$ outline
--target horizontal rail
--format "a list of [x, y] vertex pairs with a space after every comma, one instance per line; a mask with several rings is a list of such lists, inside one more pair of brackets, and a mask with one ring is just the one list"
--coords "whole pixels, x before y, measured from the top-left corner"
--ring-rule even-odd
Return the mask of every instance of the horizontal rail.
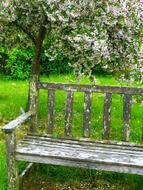
[[125, 87], [117, 86], [103, 86], [91, 84], [92, 85], [84, 84], [74, 84], [58, 83], [39, 82], [37, 82], [37, 89], [44, 89], [61, 90], [69, 91], [90, 92], [96, 92], [109, 93], [122, 94], [139, 95], [143, 95], [143, 88], [135, 87], [129, 87], [123, 86]]

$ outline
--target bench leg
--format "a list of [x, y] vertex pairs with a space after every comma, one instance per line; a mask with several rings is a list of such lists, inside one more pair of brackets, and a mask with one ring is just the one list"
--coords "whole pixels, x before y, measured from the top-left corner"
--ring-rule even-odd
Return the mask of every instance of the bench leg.
[[8, 190], [19, 190], [19, 183], [18, 170], [17, 163], [15, 157], [15, 149], [16, 141], [15, 132], [10, 132], [12, 133], [7, 133], [6, 136], [6, 149], [7, 161], [8, 177]]

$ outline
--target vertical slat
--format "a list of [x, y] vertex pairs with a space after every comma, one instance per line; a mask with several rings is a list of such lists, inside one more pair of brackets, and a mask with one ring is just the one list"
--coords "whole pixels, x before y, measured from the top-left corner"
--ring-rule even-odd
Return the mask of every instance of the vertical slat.
[[54, 113], [55, 99], [55, 90], [48, 90], [48, 133], [51, 134], [53, 133], [54, 125]]
[[129, 141], [130, 135], [130, 126], [131, 112], [132, 97], [131, 95], [124, 95], [124, 102], [123, 117], [123, 141]]
[[73, 92], [71, 91], [66, 91], [66, 99], [65, 114], [65, 136], [71, 136], [72, 124], [73, 110]]
[[110, 93], [106, 93], [104, 103], [103, 118], [103, 139], [105, 140], [109, 140], [110, 134], [110, 128], [111, 114], [111, 110], [112, 98], [112, 94]]
[[85, 92], [84, 97], [84, 118], [83, 120], [84, 134], [83, 133], [84, 137], [89, 138], [90, 136], [90, 129], [91, 117], [91, 113], [92, 99], [92, 93], [90, 92]]

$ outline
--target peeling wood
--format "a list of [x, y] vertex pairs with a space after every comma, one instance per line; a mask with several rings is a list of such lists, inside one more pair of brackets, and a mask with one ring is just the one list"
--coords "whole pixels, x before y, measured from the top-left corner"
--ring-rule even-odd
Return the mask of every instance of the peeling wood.
[[141, 144], [139, 144], [131, 142], [114, 141], [112, 140], [113, 141], [108, 140], [104, 140], [96, 141], [98, 140], [93, 140], [86, 138], [74, 138], [70, 137], [66, 138], [67, 137], [62, 138], [64, 137], [56, 138], [58, 137], [53, 137], [52, 135], [48, 135], [32, 134], [32, 133], [27, 135], [26, 134], [25, 139], [40, 139], [40, 141], [45, 140], [46, 138], [47, 142], [49, 140], [53, 142], [57, 142], [57, 141], [62, 143], [65, 139], [67, 143], [72, 144], [81, 144], [86, 145], [86, 143], [90, 143], [88, 144], [95, 146], [95, 143], [97, 147], [99, 143], [100, 147], [103, 143], [104, 146], [110, 147], [112, 144], [112, 149], [114, 144], [116, 148], [119, 147], [125, 149], [130, 149], [130, 150], [134, 149], [138, 149], [138, 147], [140, 151], [143, 151], [143, 145]]
[[143, 88], [133, 87], [127, 87], [111, 86], [106, 86], [94, 85], [78, 84], [74, 84], [58, 83], [53, 83], [41, 82], [37, 82], [37, 89], [45, 89], [62, 90], [67, 90], [84, 92], [86, 91], [90, 92], [94, 92], [111, 93], [121, 94], [138, 95], [143, 95]]
[[54, 114], [55, 100], [55, 90], [48, 90], [48, 133], [51, 134], [53, 133], [54, 125]]
[[141, 144], [134, 143], [128, 142], [117, 141], [101, 140], [100, 141], [88, 139], [89, 138], [74, 138], [70, 137], [66, 138], [67, 137], [62, 138], [62, 137], [59, 138], [47, 135], [31, 134], [33, 133], [26, 135], [24, 140], [29, 139], [33, 140], [35, 139], [39, 139], [40, 141], [44, 140], [45, 142], [45, 140], [49, 141], [49, 140], [53, 142], [60, 142], [62, 143], [65, 139], [66, 141], [66, 143], [73, 144], [81, 144], [81, 143], [85, 145], [88, 143], [88, 144], [95, 146], [95, 142], [97, 147], [99, 143], [100, 147], [103, 143], [104, 147], [106, 145], [108, 147], [112, 146], [112, 149], [114, 144], [116, 149], [119, 147], [125, 149], [130, 149], [130, 150], [139, 148], [140, 151], [143, 151], [143, 145]]
[[18, 126], [20, 125], [30, 118], [35, 115], [35, 113], [31, 111], [28, 112], [24, 114], [23, 114], [17, 118], [6, 125], [1, 129], [7, 133], [12, 132], [16, 127], [20, 127]]
[[105, 140], [109, 140], [110, 134], [110, 127], [111, 113], [111, 108], [112, 98], [112, 94], [110, 93], [106, 93], [104, 104], [103, 120], [103, 139]]
[[[70, 162], [70, 166], [77, 166], [77, 162], [80, 167], [88, 166], [86, 167], [88, 168], [105, 170], [109, 170], [109, 164], [112, 169], [109, 171], [115, 171], [127, 173], [134, 173], [138, 174], [143, 175], [143, 152], [141, 147], [139, 148], [130, 150], [129, 146], [124, 149], [122, 147], [124, 146], [112, 145], [108, 146], [105, 144], [92, 143], [87, 141], [82, 141], [74, 143], [74, 142], [69, 143], [68, 139], [63, 140], [56, 138], [53, 143], [53, 138], [43, 137], [45, 141], [38, 139], [40, 138], [35, 139], [33, 135], [31, 138], [23, 140], [16, 148], [16, 158], [19, 160], [24, 160], [36, 162], [52, 164], [56, 164], [53, 160], [57, 161], [57, 164], [67, 165], [68, 162]], [[98, 164], [98, 169], [97, 167]]]
[[124, 95], [124, 103], [123, 118], [123, 141], [129, 141], [130, 139], [130, 127], [131, 113], [132, 96], [130, 95]]
[[76, 162], [72, 160], [61, 159], [48, 157], [44, 157], [44, 159], [43, 159], [38, 155], [30, 156], [25, 154], [25, 155], [18, 154], [16, 155], [17, 159], [18, 160], [31, 161], [35, 163], [42, 163], [56, 165], [66, 166], [75, 167], [90, 169], [93, 169], [107, 171], [111, 171], [123, 173], [128, 173], [132, 174], [143, 175], [143, 169], [133, 166], [133, 167], [121, 165], [116, 165], [104, 163], [97, 162], [97, 163], [88, 162], [76, 161]]
[[104, 152], [102, 151], [109, 153], [110, 150], [110, 153], [122, 155], [127, 154], [131, 156], [134, 156], [134, 152], [137, 152], [137, 157], [139, 156], [140, 158], [143, 154], [143, 152], [141, 148], [142, 147], [131, 147], [131, 148], [124, 146], [120, 145], [120, 146], [112, 144], [110, 146], [105, 144], [97, 143], [99, 142], [91, 144], [90, 142], [84, 143], [82, 141], [79, 143], [68, 143], [70, 142], [66, 140], [58, 141], [54, 141], [50, 139], [48, 141], [45, 137], [45, 139], [37, 139], [28, 138], [30, 139], [25, 139], [22, 141], [22, 145], [21, 143], [18, 145], [23, 146], [28, 146], [30, 145], [37, 146], [41, 147], [40, 146], [48, 148], [52, 148], [53, 146], [58, 149], [62, 148], [66, 150], [67, 148], [69, 151], [76, 148], [77, 149], [81, 151], [83, 151], [87, 148], [89, 152], [95, 152], [93, 151]]
[[15, 157], [15, 153], [16, 141], [15, 131], [14, 131], [10, 133], [6, 133], [6, 149], [7, 161], [8, 177], [8, 190], [19, 190], [19, 183], [18, 170], [16, 161]]
[[70, 91], [66, 91], [66, 98], [65, 113], [65, 133], [64, 131], [66, 137], [67, 136], [72, 136], [71, 132], [72, 130], [72, 124], [73, 110], [73, 92]]
[[90, 130], [91, 116], [91, 112], [92, 98], [92, 93], [90, 92], [85, 92], [84, 97], [84, 114], [83, 123], [84, 133], [84, 137], [89, 138], [90, 136]]

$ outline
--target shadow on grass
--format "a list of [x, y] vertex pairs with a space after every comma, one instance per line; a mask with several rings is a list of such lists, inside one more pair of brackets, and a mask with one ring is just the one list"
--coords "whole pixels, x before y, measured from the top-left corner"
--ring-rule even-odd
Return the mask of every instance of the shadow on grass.
[[65, 167], [48, 165], [40, 164], [35, 164], [28, 174], [24, 177], [22, 186], [23, 186], [22, 190], [69, 190], [122, 190], [143, 190], [143, 176], [132, 175], [122, 174], [110, 172], [104, 172], [100, 171], [77, 168]]

